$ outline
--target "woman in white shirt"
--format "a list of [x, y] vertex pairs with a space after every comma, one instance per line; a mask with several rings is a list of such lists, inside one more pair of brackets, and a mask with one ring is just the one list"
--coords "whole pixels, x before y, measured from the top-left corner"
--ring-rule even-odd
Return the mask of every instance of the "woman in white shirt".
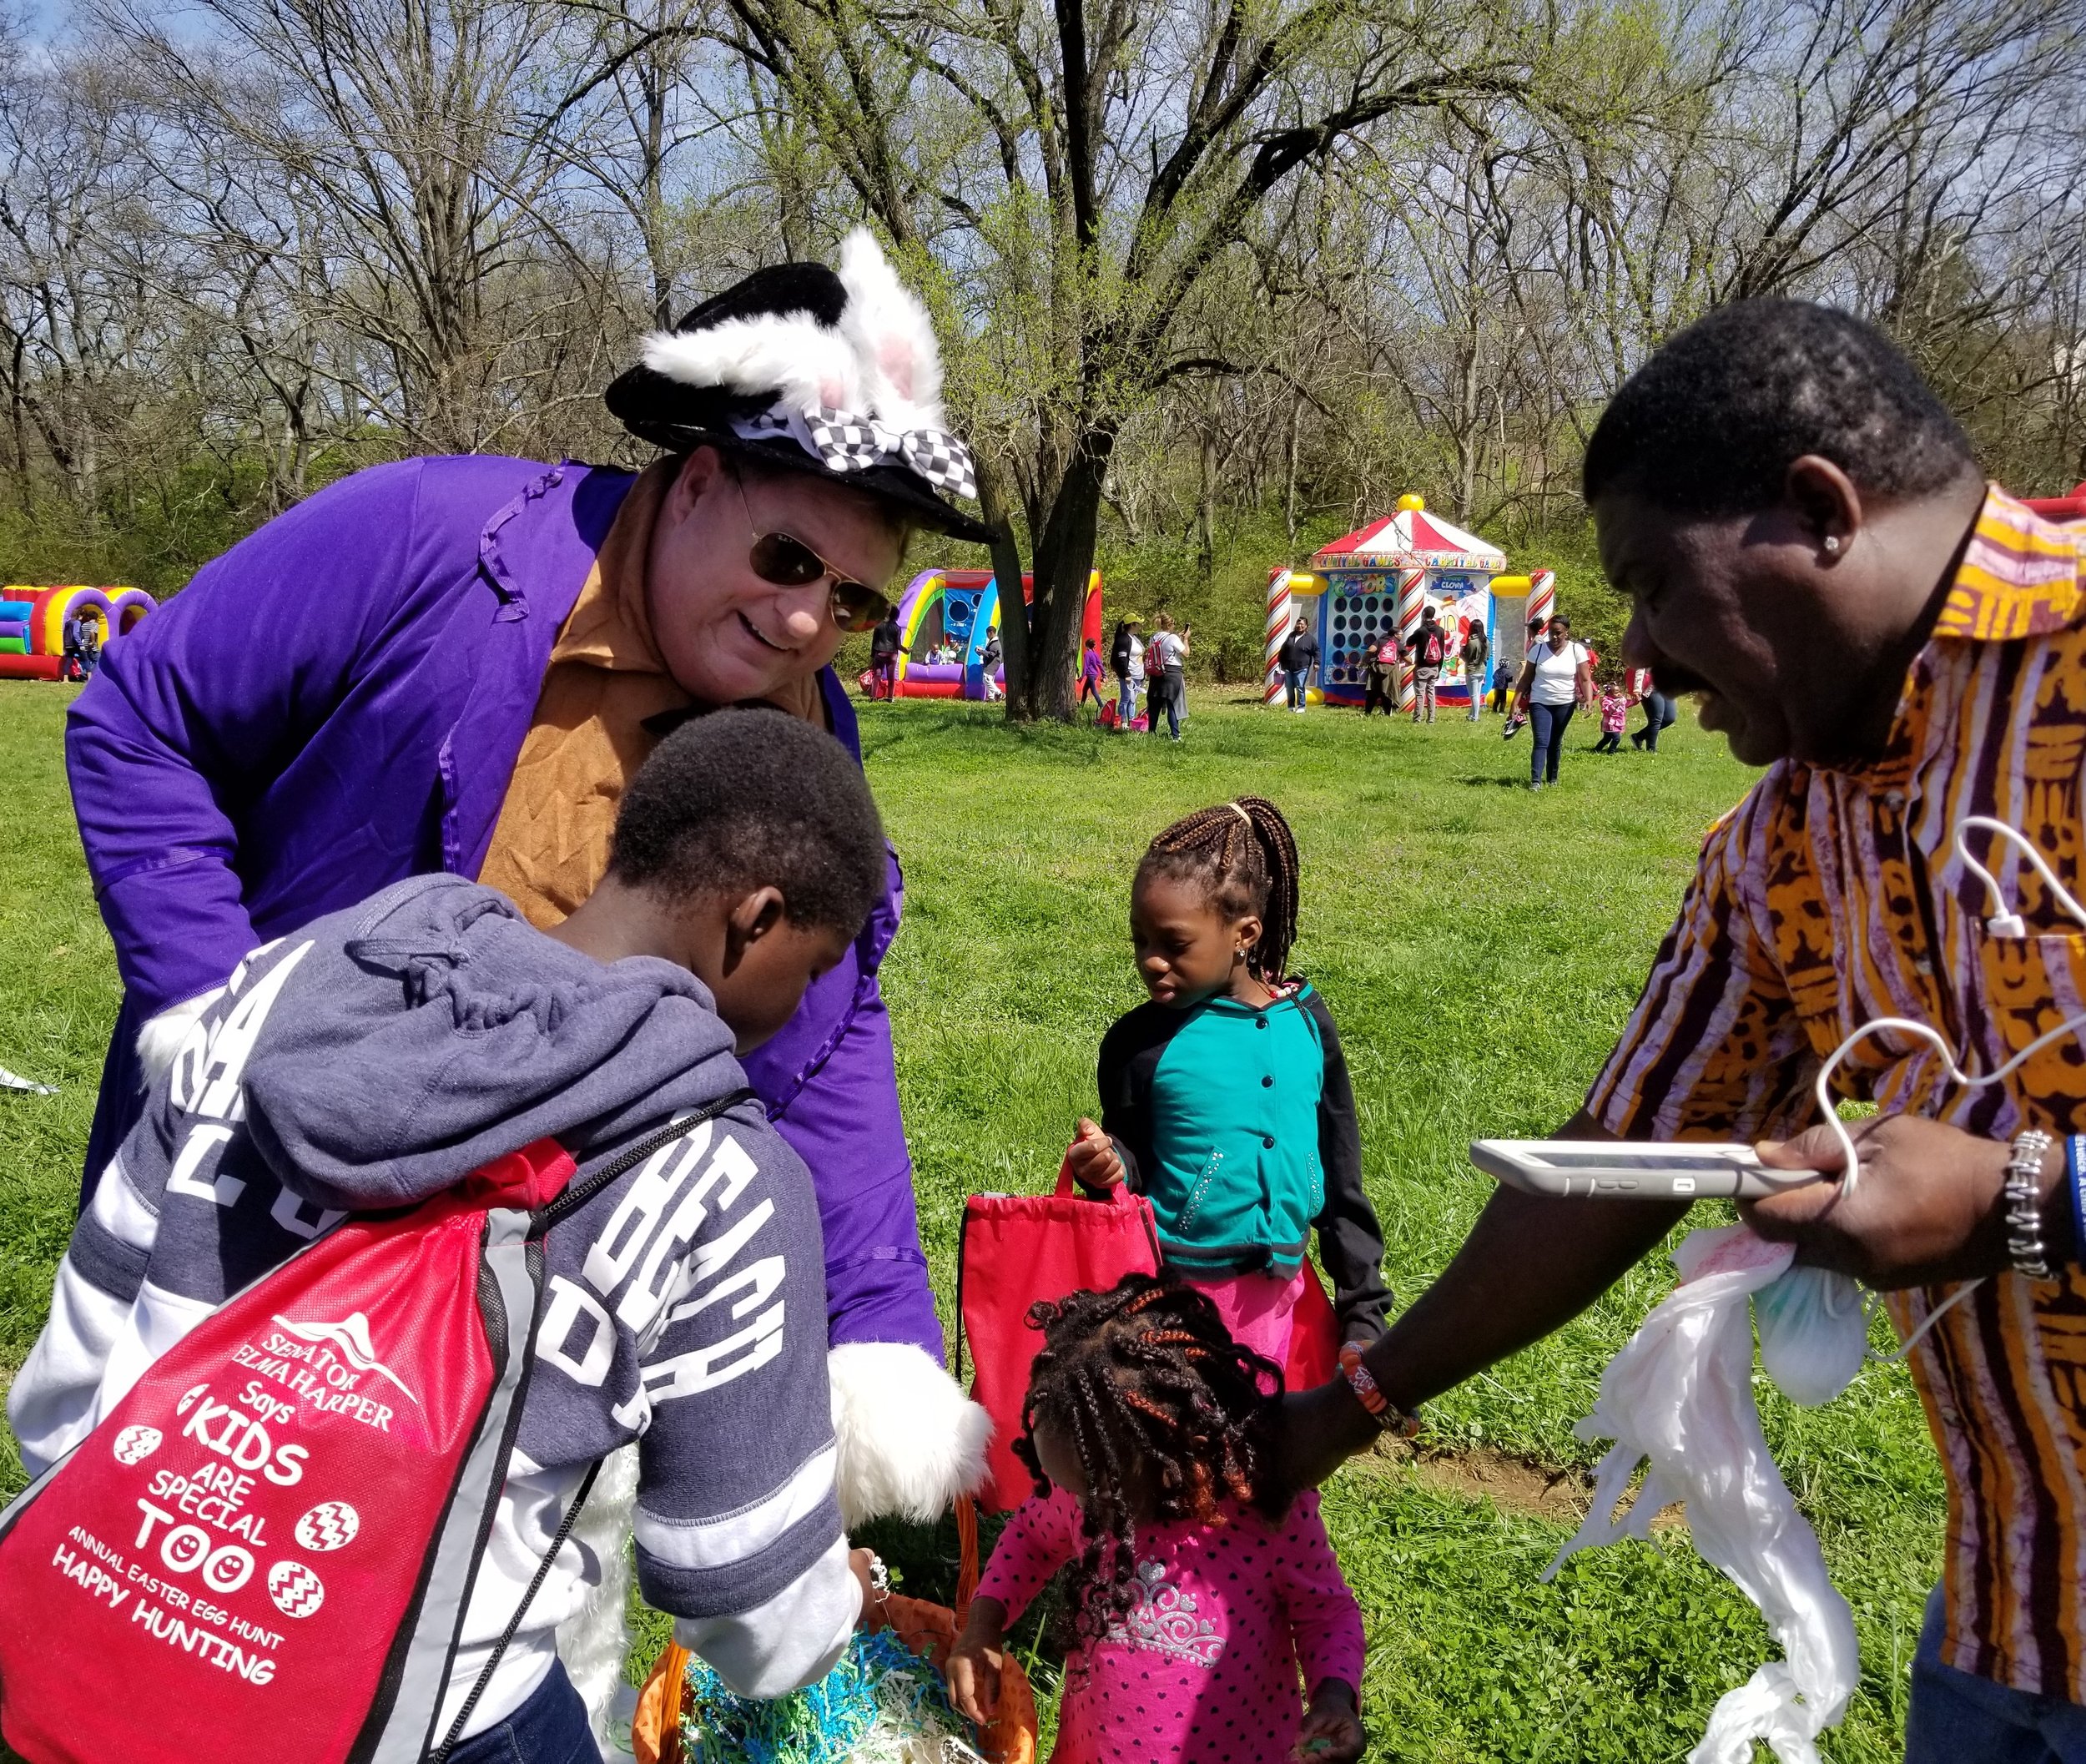
[[1594, 702], [1594, 687], [1587, 650], [1571, 638], [1569, 619], [1554, 615], [1540, 640], [1532, 644], [1516, 688], [1516, 710], [1529, 718], [1532, 731], [1531, 790], [1556, 781], [1564, 736], [1576, 707]]

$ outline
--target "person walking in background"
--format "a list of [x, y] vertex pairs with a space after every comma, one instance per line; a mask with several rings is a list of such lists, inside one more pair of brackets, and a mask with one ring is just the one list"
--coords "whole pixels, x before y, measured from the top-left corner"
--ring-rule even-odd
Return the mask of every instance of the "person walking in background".
[[1398, 664], [1399, 647], [1394, 632], [1388, 632], [1369, 654], [1365, 668], [1365, 694], [1363, 713], [1366, 718], [1380, 703], [1388, 717], [1394, 715], [1396, 708], [1396, 673]]
[[1096, 639], [1086, 639], [1084, 647], [1081, 690], [1078, 703], [1081, 707], [1091, 697], [1095, 703], [1098, 712], [1104, 702], [1101, 684], [1104, 670]]
[[899, 656], [908, 652], [903, 642], [897, 609], [893, 606], [874, 629], [871, 640], [872, 697], [889, 700], [894, 698], [896, 670]]
[[1430, 724], [1434, 721], [1436, 684], [1448, 657], [1449, 635], [1439, 624], [1436, 610], [1430, 606], [1423, 611], [1421, 622], [1407, 651], [1414, 665], [1415, 701], [1412, 718], [1416, 723], [1423, 720]]
[[1640, 702], [1645, 709], [1646, 723], [1631, 736], [1631, 745], [1640, 751], [1656, 752], [1659, 733], [1677, 720], [1677, 709], [1671, 697], [1660, 690], [1653, 670], [1647, 668], [1636, 670], [1632, 677]]
[[1463, 651], [1466, 685], [1469, 698], [1469, 721], [1481, 721], [1487, 675], [1487, 663], [1489, 653], [1489, 638], [1484, 626], [1473, 621], [1467, 633]]
[[1592, 750], [1597, 753], [1615, 753], [1619, 751], [1621, 736], [1626, 726], [1630, 699], [1620, 682], [1611, 681], [1601, 692], [1599, 702], [1601, 715], [1602, 734]]
[[1005, 694], [998, 677], [1003, 658], [1003, 653], [1000, 632], [995, 627], [990, 633], [980, 658], [985, 702], [1003, 701]]
[[1497, 713], [1504, 714], [1509, 710], [1515, 672], [1504, 657], [1494, 663], [1492, 679], [1493, 708]]
[[1278, 651], [1278, 660], [1284, 678], [1286, 701], [1290, 710], [1301, 714], [1306, 710], [1310, 673], [1319, 658], [1318, 646], [1305, 617], [1300, 615]]
[[1165, 713], [1171, 738], [1178, 741], [1185, 691], [1184, 662], [1189, 652], [1188, 632], [1175, 633], [1170, 614], [1161, 612], [1146, 661], [1151, 684], [1148, 726], [1150, 733], [1158, 733], [1161, 709]]
[[1134, 627], [1141, 622], [1134, 612], [1120, 618], [1111, 643], [1111, 667], [1118, 683], [1118, 729], [1126, 732], [1131, 728], [1136, 712], [1137, 688], [1144, 682], [1143, 645]]
[[1587, 650], [1571, 638], [1569, 619], [1559, 613], [1549, 620], [1540, 640], [1532, 645], [1516, 691], [1516, 713], [1526, 715], [1532, 727], [1530, 789], [1539, 789], [1557, 779], [1564, 736], [1576, 707], [1594, 703], [1595, 695]]

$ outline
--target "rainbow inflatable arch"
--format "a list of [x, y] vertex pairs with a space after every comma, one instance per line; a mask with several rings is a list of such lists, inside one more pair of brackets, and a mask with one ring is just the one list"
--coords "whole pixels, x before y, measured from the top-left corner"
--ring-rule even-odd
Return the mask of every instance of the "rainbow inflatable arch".
[[73, 584], [43, 587], [15, 585], [0, 587], [0, 678], [58, 679], [63, 675], [65, 627], [68, 619], [85, 612], [99, 624], [101, 646], [129, 632], [157, 606], [151, 597], [135, 588]]
[[[906, 646], [897, 662], [895, 693], [898, 697], [985, 698], [984, 658], [986, 643], [1000, 622], [1000, 607], [996, 579], [992, 571], [930, 568], [921, 571], [909, 585], [898, 605], [902, 643]], [[1102, 581], [1099, 571], [1091, 572], [1081, 624], [1082, 643], [1099, 641], [1101, 629]], [[1032, 577], [1024, 572], [1021, 587], [1025, 603], [1033, 597]], [[952, 658], [929, 663], [923, 658], [935, 650]], [[1004, 688], [1004, 668], [994, 668], [995, 685]]]

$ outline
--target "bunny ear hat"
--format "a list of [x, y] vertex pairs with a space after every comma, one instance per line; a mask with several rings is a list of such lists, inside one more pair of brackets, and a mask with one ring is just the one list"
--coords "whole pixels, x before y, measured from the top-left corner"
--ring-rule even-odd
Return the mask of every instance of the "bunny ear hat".
[[642, 363], [617, 377], [604, 395], [609, 409], [632, 433], [675, 452], [708, 444], [788, 469], [823, 475], [898, 505], [906, 517], [963, 539], [989, 542], [991, 531], [947, 499], [975, 500], [975, 471], [968, 447], [944, 426], [940, 351], [925, 307], [899, 280], [871, 234], [858, 228], [843, 244], [839, 273], [820, 264], [790, 263], [760, 270], [692, 310], [673, 330], [653, 332], [642, 340]]

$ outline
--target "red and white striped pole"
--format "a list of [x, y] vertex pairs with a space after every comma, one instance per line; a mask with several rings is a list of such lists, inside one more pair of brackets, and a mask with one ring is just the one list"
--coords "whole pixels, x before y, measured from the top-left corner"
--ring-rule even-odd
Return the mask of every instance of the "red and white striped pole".
[[1415, 664], [1411, 648], [1425, 605], [1423, 589], [1427, 572], [1423, 568], [1410, 568], [1399, 572], [1395, 602], [1395, 616], [1401, 653], [1398, 708], [1401, 713], [1409, 713], [1416, 708]]
[[1530, 572], [1529, 592], [1526, 604], [1526, 620], [1530, 625], [1539, 620], [1546, 623], [1554, 611], [1554, 572], [1548, 569], [1536, 569]]
[[1284, 566], [1271, 568], [1267, 596], [1264, 633], [1264, 705], [1272, 705], [1284, 698], [1284, 688], [1279, 653], [1293, 619], [1293, 601], [1290, 590], [1291, 570]]

